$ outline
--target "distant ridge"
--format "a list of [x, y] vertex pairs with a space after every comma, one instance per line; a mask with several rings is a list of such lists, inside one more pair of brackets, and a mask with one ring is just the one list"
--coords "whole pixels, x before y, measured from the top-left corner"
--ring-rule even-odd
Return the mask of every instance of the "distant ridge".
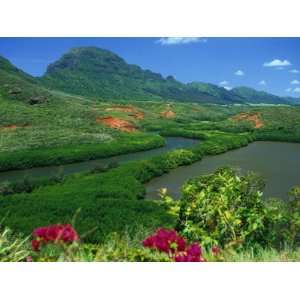
[[49, 65], [45, 74], [41, 77], [35, 78], [17, 68], [6, 59], [0, 56], [0, 93], [10, 98], [18, 99], [33, 104], [44, 102], [49, 98], [51, 89], [93, 98], [101, 100], [146, 100], [192, 102], [222, 104], [240, 104], [244, 103], [255, 104], [300, 104], [300, 99], [289, 97], [281, 97], [247, 87], [238, 87], [231, 90], [209, 83], [193, 82], [186, 84], [179, 82], [172, 75], [165, 78], [160, 74], [140, 68], [139, 66], [126, 63], [124, 59], [110, 51], [95, 47], [81, 47], [72, 49], [55, 62]]

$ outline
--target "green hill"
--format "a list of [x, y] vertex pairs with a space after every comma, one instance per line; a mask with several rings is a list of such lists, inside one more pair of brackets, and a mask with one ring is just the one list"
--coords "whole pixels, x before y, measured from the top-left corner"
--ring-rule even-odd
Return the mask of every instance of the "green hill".
[[246, 87], [238, 87], [229, 91], [216, 85], [208, 83], [196, 82], [185, 84], [178, 81], [172, 76], [164, 77], [158, 73], [143, 69], [136, 65], [128, 64], [120, 57], [110, 51], [94, 47], [72, 48], [57, 61], [49, 65], [44, 76], [35, 78], [27, 74], [13, 65], [6, 59], [0, 56], [0, 94], [6, 98], [20, 100], [26, 103], [33, 104], [43, 103], [49, 100], [54, 93], [49, 90], [55, 90], [101, 100], [123, 100], [128, 101], [141, 100], [195, 102], [200, 103], [231, 104], [250, 103], [257, 104], [261, 103], [270, 104], [298, 104], [300, 100], [295, 98], [277, 96], [261, 91]]
[[188, 86], [188, 87], [197, 89], [200, 92], [209, 94], [215, 97], [216, 98], [221, 99], [226, 102], [230, 103], [231, 102], [242, 103], [244, 102], [244, 98], [223, 88], [213, 84], [200, 82], [192, 82], [186, 85]]
[[289, 98], [281, 97], [262, 91], [258, 91], [254, 89], [247, 87], [242, 87], [244, 86], [240, 87], [234, 88], [230, 91], [234, 94], [240, 97], [247, 103], [251, 103], [256, 104], [260, 103], [271, 104], [287, 104], [291, 103]]
[[232, 103], [236, 102], [228, 97], [226, 99], [216, 96], [191, 85], [186, 85], [176, 80], [171, 76], [164, 78], [161, 74], [155, 73], [149, 70], [143, 70], [139, 66], [128, 64], [121, 58], [115, 54], [109, 51], [94, 47], [85, 47], [83, 48], [75, 48], [63, 56], [57, 61], [49, 66], [41, 81], [47, 87], [85, 96], [94, 97], [106, 100], [164, 100], [189, 101], [207, 103]]
[[7, 99], [20, 100], [29, 104], [36, 104], [44, 102], [49, 100], [51, 96], [49, 91], [48, 91], [38, 83], [36, 79], [17, 68], [13, 65], [6, 59], [0, 56], [0, 95]]

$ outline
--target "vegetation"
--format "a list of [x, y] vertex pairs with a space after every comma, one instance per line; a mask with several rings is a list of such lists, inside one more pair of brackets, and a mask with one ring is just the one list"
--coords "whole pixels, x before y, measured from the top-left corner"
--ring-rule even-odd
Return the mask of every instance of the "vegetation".
[[288, 104], [290, 103], [289, 98], [276, 96], [263, 91], [258, 91], [254, 89], [247, 87], [238, 87], [231, 90], [234, 94], [243, 98], [247, 100], [247, 103], [256, 103], [275, 104]]
[[105, 142], [98, 144], [85, 144], [73, 146], [74, 145], [66, 145], [62, 147], [52, 148], [35, 149], [11, 152], [3, 152], [0, 157], [0, 170], [2, 171], [14, 169], [22, 169], [40, 166], [58, 165], [81, 161], [96, 159], [126, 153], [141, 151], [163, 146], [165, 141], [158, 135], [149, 135], [135, 134], [130, 137], [128, 136], [120, 137], [117, 141]]
[[[105, 100], [109, 100], [113, 99], [118, 100], [170, 100], [222, 103], [233, 103], [234, 101], [228, 97], [227, 99], [223, 99], [202, 91], [192, 86], [186, 85], [176, 80], [171, 76], [163, 78], [161, 74], [155, 73], [149, 70], [143, 70], [139, 66], [127, 64], [124, 60], [112, 52], [98, 48], [92, 47], [87, 47], [83, 48], [75, 48], [66, 54], [59, 60], [49, 66], [45, 76], [41, 77], [41, 82], [50, 88], [85, 96], [101, 98]], [[118, 85], [118, 89], [114, 88]]]
[[[84, 47], [82, 48], [74, 48], [63, 56], [56, 62], [50, 65], [45, 75], [41, 78], [41, 82], [48, 87], [68, 92], [91, 97], [98, 97], [108, 100], [114, 99], [141, 100], [169, 100], [208, 103], [230, 104], [235, 103], [257, 103], [280, 104], [286, 104], [290, 103], [292, 99], [277, 96], [245, 87], [236, 88], [231, 91], [227, 91], [222, 87], [210, 84], [195, 82], [188, 84], [184, 84], [178, 81], [172, 76], [168, 76], [164, 79], [161, 74], [153, 72], [149, 70], [143, 70], [139, 66], [127, 64], [123, 59], [110, 51], [94, 47]], [[115, 85], [120, 88], [114, 89]]]
[[[164, 78], [160, 75], [129, 64], [111, 52], [94, 48], [74, 49], [48, 68], [46, 75], [42, 78], [33, 78], [10, 64], [6, 59], [0, 59], [0, 171], [70, 163], [149, 149], [165, 145], [162, 136], [179, 136], [200, 139], [201, 143], [187, 149], [178, 149], [144, 160], [132, 161], [119, 165], [99, 166], [90, 172], [77, 174], [65, 177], [60, 174], [52, 178], [26, 178], [19, 182], [0, 182], [0, 215], [3, 220], [0, 237], [0, 261], [25, 261], [29, 257], [38, 261], [170, 261], [170, 256], [142, 247], [142, 241], [160, 227], [177, 230], [176, 235], [184, 236], [187, 244], [201, 243], [204, 258], [211, 261], [299, 260], [299, 189], [292, 189], [288, 203], [275, 199], [261, 200], [262, 181], [254, 175], [241, 176], [230, 169], [222, 169], [213, 174], [189, 180], [184, 186], [182, 200], [175, 202], [162, 192], [163, 200], [152, 201], [144, 199], [145, 192], [144, 183], [179, 166], [191, 164], [207, 155], [214, 155], [244, 146], [256, 140], [300, 141], [300, 108], [296, 106], [271, 106], [245, 105], [240, 102], [252, 102], [259, 96], [269, 102], [281, 103], [282, 99], [243, 89], [229, 91], [210, 84], [196, 83], [185, 85], [170, 77]], [[39, 255], [33, 253], [29, 246], [29, 236], [35, 228], [52, 224], [70, 223], [76, 215], [74, 226], [82, 239], [66, 247], [59, 245], [46, 245]], [[117, 118], [131, 124], [134, 132], [127, 132], [100, 122], [103, 117]], [[217, 246], [221, 249], [220, 253], [212, 253], [212, 249]], [[238, 105], [217, 105], [208, 103], [230, 103]], [[72, 92], [83, 96], [70, 95], [64, 92]], [[53, 91], [48, 88], [54, 88], [62, 91]]]
[[300, 207], [299, 188], [295, 188], [291, 193], [292, 197], [290, 201], [282, 201], [275, 199], [264, 201], [262, 197], [262, 191], [264, 184], [262, 179], [253, 174], [249, 174], [245, 176], [238, 176], [231, 168], [221, 168], [212, 174], [189, 180], [182, 188], [182, 198], [178, 201], [173, 201], [169, 196], [163, 195], [172, 212], [176, 212], [177, 222], [176, 228], [181, 232], [190, 240], [195, 240], [200, 242], [204, 246], [210, 246], [217, 245], [223, 249], [227, 249], [233, 247], [240, 250], [243, 249], [255, 248], [264, 249], [269, 248], [281, 249], [285, 246], [292, 247], [299, 247], [300, 237]]

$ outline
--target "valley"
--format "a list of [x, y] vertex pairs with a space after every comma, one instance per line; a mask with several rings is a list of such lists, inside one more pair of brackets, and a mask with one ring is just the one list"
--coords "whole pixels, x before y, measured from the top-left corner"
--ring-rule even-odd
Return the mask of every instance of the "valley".
[[[288, 260], [299, 260], [299, 193], [296, 187], [287, 195], [294, 186], [300, 186], [299, 174], [300, 108], [289, 99], [243, 87], [235, 88], [229, 91], [216, 85], [197, 82], [186, 84], [179, 82], [171, 76], [166, 77], [127, 63], [120, 57], [109, 51], [93, 47], [73, 49], [48, 67], [44, 76], [32, 77], [17, 68], [0, 56], [0, 220], [18, 235], [26, 237], [36, 228], [50, 224], [72, 223], [83, 240], [83, 248], [90, 253], [101, 251], [100, 260], [105, 261], [156, 260], [161, 261], [162, 257], [143, 252], [140, 241], [160, 227], [175, 228], [188, 239], [200, 242], [208, 248], [215, 245], [223, 249], [226, 261], [252, 249], [264, 252], [276, 250], [276, 259], [280, 259], [282, 251], [288, 251]], [[229, 213], [220, 223], [226, 229], [218, 231], [216, 222], [222, 213], [207, 211], [220, 205], [215, 200], [227, 202], [223, 209]], [[227, 165], [242, 169], [241, 173], [216, 170]], [[110, 256], [105, 254], [109, 243], [113, 243], [117, 254]], [[133, 258], [125, 255], [120, 249], [120, 244], [134, 252]], [[202, 197], [211, 200], [211, 207], [202, 206], [197, 201]], [[237, 243], [234, 254], [228, 254], [226, 250], [233, 242]], [[203, 212], [214, 219], [203, 225]], [[234, 216], [243, 206], [248, 215]], [[262, 178], [249, 175], [247, 171], [259, 172]], [[189, 219], [190, 211], [200, 213]], [[234, 226], [234, 237], [229, 234]], [[234, 186], [227, 186], [231, 182], [235, 182]], [[213, 236], [207, 235], [210, 229]]]

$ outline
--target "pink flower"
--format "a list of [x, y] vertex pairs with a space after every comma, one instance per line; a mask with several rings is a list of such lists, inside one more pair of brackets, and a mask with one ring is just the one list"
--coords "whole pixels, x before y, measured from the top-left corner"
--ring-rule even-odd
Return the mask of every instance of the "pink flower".
[[34, 251], [39, 251], [40, 245], [49, 243], [50, 242], [56, 243], [59, 242], [73, 242], [79, 240], [79, 237], [75, 229], [69, 224], [60, 225], [62, 224], [57, 224], [55, 225], [51, 225], [43, 227], [36, 228], [33, 232], [32, 234], [36, 239], [32, 241], [32, 247]]
[[174, 258], [176, 262], [202, 262], [206, 261], [202, 256], [202, 251], [200, 245], [196, 244], [198, 243], [193, 243], [188, 247], [184, 253], [180, 253], [177, 255]]
[[156, 249], [162, 252], [169, 253], [167, 254], [173, 253], [177, 251], [182, 251], [184, 250], [186, 245], [185, 242], [184, 238], [178, 235], [176, 231], [174, 230], [170, 230], [162, 228], [159, 228], [156, 232], [155, 234], [151, 235], [144, 240], [143, 242], [143, 246], [146, 247]]
[[192, 243], [191, 245], [187, 245], [185, 239], [178, 234], [175, 230], [171, 230], [160, 228], [153, 234], [146, 238], [143, 242], [143, 246], [163, 252], [167, 253], [174, 261], [179, 262], [202, 262], [206, 261], [202, 256], [202, 250], [200, 245], [196, 243]]

